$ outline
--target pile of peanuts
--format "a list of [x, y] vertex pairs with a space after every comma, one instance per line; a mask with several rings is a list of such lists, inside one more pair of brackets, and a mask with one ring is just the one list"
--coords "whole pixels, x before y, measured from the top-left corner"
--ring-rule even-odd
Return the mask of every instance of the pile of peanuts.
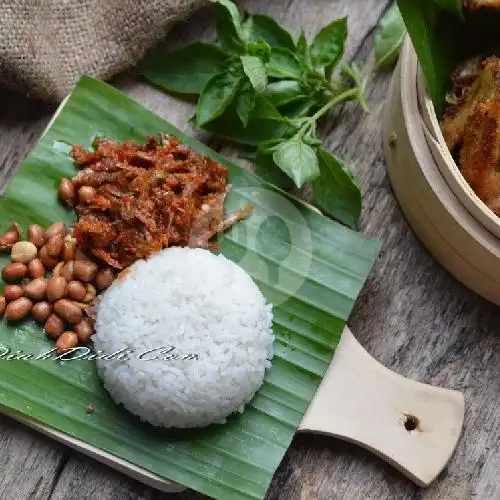
[[[36, 224], [28, 226], [26, 242], [21, 240], [21, 227], [17, 224], [11, 224], [6, 233], [0, 236], [0, 251], [10, 252], [11, 262], [4, 266], [1, 273], [5, 284], [3, 294], [0, 298], [0, 319], [3, 315], [7, 321], [18, 321], [27, 317], [30, 313], [34, 319], [44, 324], [45, 331], [50, 338], [56, 340], [56, 352], [60, 354], [76, 347], [80, 344], [89, 344], [93, 331], [93, 321], [85, 312], [92, 304], [98, 292], [108, 288], [116, 277], [114, 270], [94, 261], [78, 248], [76, 241], [71, 235], [71, 231], [61, 221], [45, 229]], [[45, 276], [48, 270], [52, 271], [50, 277]]]

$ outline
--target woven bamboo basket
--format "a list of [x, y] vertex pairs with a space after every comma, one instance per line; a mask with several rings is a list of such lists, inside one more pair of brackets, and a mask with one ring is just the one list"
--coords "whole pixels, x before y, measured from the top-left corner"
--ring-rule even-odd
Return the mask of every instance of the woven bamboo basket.
[[384, 123], [384, 148], [389, 174], [393, 189], [404, 213], [417, 236], [441, 265], [447, 269], [456, 279], [475, 292], [493, 303], [500, 305], [500, 220], [477, 196], [465, 180], [447, 148], [411, 42], [407, 39], [391, 83], [390, 96], [386, 104]]

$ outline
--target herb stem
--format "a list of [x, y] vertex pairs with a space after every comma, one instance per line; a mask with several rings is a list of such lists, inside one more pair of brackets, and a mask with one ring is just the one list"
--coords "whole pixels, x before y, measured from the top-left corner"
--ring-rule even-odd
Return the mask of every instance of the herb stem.
[[356, 97], [359, 93], [359, 88], [356, 87], [343, 92], [337, 96], [327, 103], [314, 114], [311, 118], [311, 120], [317, 120], [335, 106], [341, 102]]

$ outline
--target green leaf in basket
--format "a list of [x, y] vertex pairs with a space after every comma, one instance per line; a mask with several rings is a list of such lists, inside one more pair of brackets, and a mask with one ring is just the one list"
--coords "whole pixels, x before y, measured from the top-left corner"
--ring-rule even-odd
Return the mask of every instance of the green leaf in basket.
[[406, 28], [397, 4], [395, 3], [387, 12], [378, 26], [375, 36], [375, 59], [377, 67], [385, 67], [393, 65], [397, 60], [404, 40], [407, 34]]
[[[147, 135], [163, 132], [174, 135], [198, 152], [209, 156], [227, 166], [232, 190], [226, 201], [226, 211], [231, 212], [250, 202], [255, 206], [255, 213], [219, 238], [221, 253], [246, 269], [274, 307], [275, 358], [262, 387], [243, 413], [230, 418], [226, 424], [195, 430], [160, 430], [143, 423], [112, 401], [102, 385], [92, 360], [58, 361], [51, 359], [7, 361], [0, 356], [0, 404], [7, 410], [44, 424], [156, 475], [180, 483], [215, 498], [248, 499], [263, 498], [273, 475], [283, 457], [332, 357], [343, 328], [379, 250], [378, 243], [314, 212], [308, 207], [222, 157], [103, 82], [84, 77], [79, 82], [45, 136], [25, 160], [0, 201], [0, 228], [15, 220], [25, 227], [34, 222], [46, 225], [58, 220], [74, 221], [74, 214], [57, 201], [57, 185], [62, 176], [74, 176], [77, 170], [63, 145], [81, 144], [88, 148], [98, 134], [121, 140], [145, 141]], [[11, 325], [3, 319], [0, 323], [0, 347], [40, 356], [53, 349], [53, 343], [33, 320]], [[86, 414], [89, 402], [94, 405], [94, 413]]]

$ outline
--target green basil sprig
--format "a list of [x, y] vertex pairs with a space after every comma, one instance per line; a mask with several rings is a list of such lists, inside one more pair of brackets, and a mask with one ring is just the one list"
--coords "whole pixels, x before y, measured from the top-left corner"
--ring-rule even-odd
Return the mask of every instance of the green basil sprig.
[[326, 151], [316, 133], [317, 122], [334, 107], [346, 101], [357, 101], [368, 112], [365, 94], [367, 79], [355, 64], [339, 66], [343, 57], [348, 31], [346, 18], [337, 19], [321, 29], [309, 44], [303, 31], [296, 41], [286, 28], [270, 17], [260, 14], [241, 13], [231, 0], [211, 0], [216, 10], [219, 45], [196, 43], [170, 53], [167, 57], [155, 56], [146, 60], [140, 68], [140, 72], [153, 83], [170, 92], [199, 95], [196, 114], [193, 121], [197, 126], [242, 145], [244, 156], [253, 160], [259, 174], [286, 189], [290, 187], [290, 179], [298, 188], [311, 181], [317, 204], [328, 213], [350, 227], [355, 228], [361, 211], [361, 195], [359, 187], [341, 160]]

